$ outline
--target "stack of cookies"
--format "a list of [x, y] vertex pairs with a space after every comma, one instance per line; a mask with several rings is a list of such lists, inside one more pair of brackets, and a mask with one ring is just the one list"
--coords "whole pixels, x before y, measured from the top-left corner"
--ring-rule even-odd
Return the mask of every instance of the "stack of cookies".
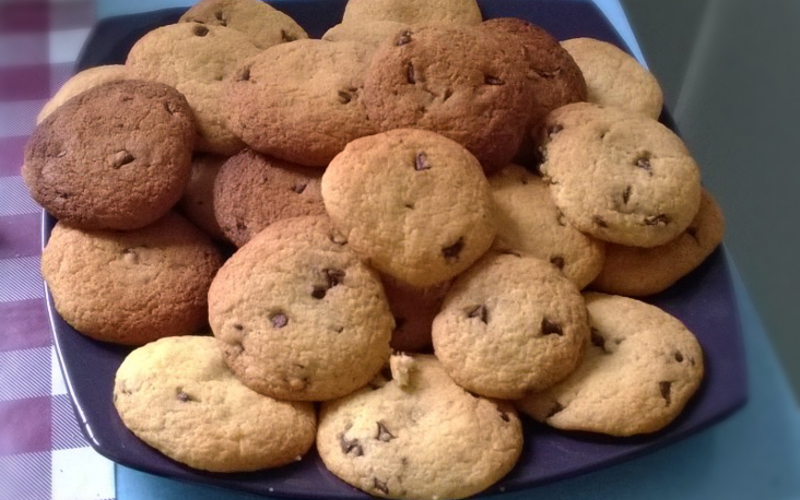
[[118, 370], [113, 401], [124, 424], [143, 440], [171, 458], [197, 469], [218, 472], [252, 471], [299, 461], [314, 444], [329, 471], [368, 494], [391, 498], [464, 498], [490, 487], [513, 468], [522, 450], [523, 434], [518, 412], [563, 431], [587, 431], [622, 437], [656, 432], [672, 422], [694, 395], [703, 377], [703, 349], [678, 319], [636, 298], [661, 292], [698, 266], [721, 241], [724, 227], [719, 207], [701, 186], [699, 169], [681, 140], [658, 121], [663, 97], [654, 77], [622, 50], [591, 38], [559, 42], [541, 28], [518, 18], [483, 20], [475, 0], [349, 0], [341, 23], [314, 40], [288, 16], [257, 0], [201, 0], [175, 24], [154, 29], [134, 45], [125, 64], [93, 68], [73, 77], [44, 109], [26, 151], [23, 175], [34, 199], [59, 220], [43, 253], [42, 270], [60, 315], [78, 331], [97, 340], [136, 347]]

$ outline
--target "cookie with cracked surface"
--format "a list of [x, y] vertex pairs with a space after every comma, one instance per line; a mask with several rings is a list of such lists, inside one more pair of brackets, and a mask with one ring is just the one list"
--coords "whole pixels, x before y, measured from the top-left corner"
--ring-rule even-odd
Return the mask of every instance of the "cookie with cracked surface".
[[598, 105], [617, 107], [656, 119], [660, 116], [663, 104], [663, 94], [659, 84], [655, 77], [633, 57], [614, 45], [606, 42], [590, 38], [574, 38], [560, 43], [566, 49], [580, 68], [587, 85], [587, 100]]
[[127, 231], [84, 231], [59, 222], [54, 228], [42, 256], [42, 274], [50, 289], [56, 309], [65, 321], [85, 335], [98, 340], [128, 345], [141, 345], [161, 337], [193, 333], [207, 324], [207, 294], [213, 277], [222, 263], [222, 256], [211, 240], [197, 228], [178, 214], [170, 213], [159, 221], [142, 229]]
[[291, 17], [260, 0], [202, 0], [194, 4], [178, 21], [208, 25], [228, 27], [244, 34], [258, 49], [265, 49], [275, 45], [301, 39], [308, 39], [308, 34]]
[[522, 45], [502, 43], [487, 30], [478, 27], [450, 25], [425, 25], [405, 29], [385, 41], [375, 52], [366, 76], [364, 98], [369, 118], [383, 131], [406, 127], [420, 128], [436, 132], [456, 141], [476, 156], [488, 174], [507, 165], [519, 149], [529, 122], [532, 89], [528, 83], [526, 68], [518, 62], [525, 59]]
[[45, 105], [37, 116], [37, 124], [40, 123], [56, 109], [70, 99], [92, 88], [105, 83], [130, 79], [129, 70], [125, 65], [103, 65], [87, 69], [72, 76]]
[[372, 495], [387, 498], [464, 498], [484, 490], [499, 481], [512, 469], [520, 454], [523, 438], [519, 418], [511, 405], [471, 395], [453, 382], [433, 356], [419, 355], [413, 357], [393, 356], [392, 361], [402, 358], [403, 363], [392, 363], [393, 379], [378, 389], [366, 388], [336, 401], [327, 402], [322, 406], [317, 435], [317, 448], [326, 467], [344, 481]]
[[656, 307], [631, 298], [588, 292], [585, 296], [591, 325], [591, 342], [578, 368], [563, 381], [547, 390], [527, 397], [517, 402], [518, 408], [539, 421], [560, 429], [595, 432], [618, 436], [628, 436], [655, 432], [666, 426], [678, 416], [701, 384], [704, 370], [702, 349], [693, 334], [676, 318]]
[[209, 336], [180, 336], [161, 339], [134, 350], [126, 356], [116, 373], [114, 388], [114, 405], [125, 426], [141, 439], [167, 456], [192, 468], [215, 472], [244, 472], [285, 465], [305, 454], [313, 444], [316, 432], [316, 415], [311, 403], [279, 401], [257, 393], [243, 385], [224, 364], [217, 339]]
[[412, 286], [424, 288], [447, 281], [468, 268], [491, 246], [495, 233], [493, 207], [489, 185], [475, 157], [457, 143], [433, 132], [414, 129], [397, 129], [353, 141], [332, 161], [322, 177], [322, 194], [326, 209], [334, 224], [345, 236], [353, 250], [369, 261], [374, 268]]
[[318, 401], [340, 397], [367, 384], [390, 357], [389, 341], [394, 324], [378, 275], [363, 264], [334, 230], [326, 216], [308, 216], [281, 220], [269, 226], [236, 252], [219, 271], [209, 290], [209, 318], [213, 334], [223, 341], [225, 362], [245, 384], [258, 392], [280, 399]]
[[428, 349], [431, 344], [431, 329], [433, 320], [440, 310], [446, 293], [450, 285], [450, 281], [427, 288], [412, 287], [395, 279], [390, 276], [383, 274], [381, 278], [391, 311], [394, 317], [395, 325], [390, 344], [393, 350], [403, 352], [419, 352]]
[[198, 154], [193, 157], [191, 175], [183, 196], [178, 205], [181, 212], [192, 222], [214, 239], [225, 242], [225, 237], [216, 219], [214, 212], [213, 192], [215, 179], [227, 157], [213, 154]]
[[322, 40], [333, 42], [350, 41], [364, 43], [374, 50], [384, 41], [391, 36], [403, 30], [412, 27], [408, 24], [395, 21], [369, 21], [364, 23], [348, 24], [341, 23], [332, 27], [322, 36]]
[[27, 143], [22, 175], [34, 200], [59, 220], [84, 229], [134, 229], [144, 227], [162, 217], [178, 202], [189, 179], [195, 126], [191, 110], [183, 96], [173, 88], [159, 83], [129, 80], [99, 85], [69, 100], [39, 124]]
[[[664, 125], [643, 115], [596, 107], [591, 113], [585, 105], [569, 105], [549, 114], [542, 128], [547, 131], [542, 150], [544, 160], [539, 168], [555, 202], [570, 224], [582, 231], [602, 240], [630, 246], [651, 247], [667, 243], [687, 228], [698, 211], [701, 192], [699, 168], [681, 139]], [[577, 110], [582, 117], [592, 115], [595, 119], [587, 119], [584, 125], [571, 126], [571, 110]]]
[[295, 42], [273, 46], [247, 61], [226, 84], [224, 114], [230, 128], [254, 150], [302, 165], [324, 167], [353, 139], [374, 133], [376, 129], [368, 119], [362, 96], [364, 76], [370, 57], [369, 47], [357, 42], [332, 43], [319, 40], [300, 40]]
[[675, 239], [664, 245], [648, 248], [629, 247], [611, 244], [607, 246], [607, 258], [602, 270], [589, 288], [602, 292], [630, 296], [643, 296], [658, 293], [666, 289], [699, 266], [722, 241], [725, 227], [724, 219], [720, 208], [708, 191], [704, 188], [698, 213], [688, 228]]
[[589, 329], [586, 309], [583, 298], [577, 288], [548, 262], [531, 256], [493, 253], [484, 257], [474, 266], [456, 279], [447, 294], [441, 312], [434, 318], [432, 333], [434, 352], [449, 375], [461, 386], [480, 395], [504, 399], [517, 399], [532, 391], [541, 391], [564, 379], [577, 365], [589, 340]]
[[245, 149], [225, 162], [214, 185], [214, 211], [224, 234], [234, 245], [241, 247], [267, 226], [281, 219], [310, 215], [322, 215], [326, 214], [320, 190], [321, 170], [314, 168], [306, 167], [263, 155], [249, 149]]
[[226, 125], [223, 119], [223, 81], [244, 61], [261, 52], [244, 34], [226, 27], [191, 23], [179, 23], [158, 28], [149, 32], [135, 43], [128, 54], [126, 65], [136, 77], [163, 83], [174, 87], [185, 96], [195, 115], [198, 129], [197, 150], [229, 155], [236, 153], [244, 144]]
[[474, 0], [348, 0], [343, 16], [342, 24], [362, 24], [373, 21], [393, 21], [408, 24], [421, 24], [426, 23], [472, 25], [478, 24], [483, 20], [478, 3]]
[[511, 164], [495, 175], [489, 178], [496, 207], [497, 233], [493, 248], [497, 250], [525, 253], [550, 262], [559, 269], [580, 289], [592, 282], [602, 270], [605, 257], [605, 243], [582, 233], [567, 223], [565, 217], [553, 202], [548, 189], [540, 177], [517, 165]]

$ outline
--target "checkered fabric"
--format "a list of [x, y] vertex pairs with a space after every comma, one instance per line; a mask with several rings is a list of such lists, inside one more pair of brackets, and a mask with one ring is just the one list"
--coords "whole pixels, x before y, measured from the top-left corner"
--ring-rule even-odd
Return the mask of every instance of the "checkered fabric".
[[40, 208], [31, 200], [20, 176], [24, 146], [35, 125], [36, 115], [45, 103], [72, 74], [74, 63], [94, 21], [94, 2], [85, 0], [0, 0], [0, 500], [97, 500], [115, 498], [114, 465], [89, 447], [79, 428], [58, 364], [47, 319], [42, 281], [40, 275]]

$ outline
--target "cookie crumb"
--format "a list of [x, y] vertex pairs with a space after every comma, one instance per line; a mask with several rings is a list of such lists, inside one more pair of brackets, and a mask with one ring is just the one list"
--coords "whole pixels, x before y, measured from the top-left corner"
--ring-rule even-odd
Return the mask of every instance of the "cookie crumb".
[[397, 381], [399, 387], [404, 388], [408, 387], [410, 384], [410, 373], [415, 367], [415, 362], [412, 357], [402, 353], [391, 356], [390, 361], [390, 366], [393, 380]]

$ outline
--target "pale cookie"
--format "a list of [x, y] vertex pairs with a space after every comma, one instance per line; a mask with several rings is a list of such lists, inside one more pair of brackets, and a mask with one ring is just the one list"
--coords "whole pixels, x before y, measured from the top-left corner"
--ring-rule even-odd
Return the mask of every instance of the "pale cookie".
[[419, 352], [428, 349], [431, 344], [431, 329], [433, 320], [440, 310], [446, 293], [450, 285], [450, 281], [428, 288], [419, 288], [410, 286], [387, 275], [380, 275], [395, 322], [395, 326], [390, 344], [393, 350], [403, 352]]
[[452, 140], [428, 131], [411, 129], [399, 129], [352, 141], [331, 163], [322, 178], [322, 194], [326, 209], [337, 228], [344, 234], [352, 249], [364, 258], [376, 269], [415, 287], [426, 287], [445, 282], [466, 269], [491, 246], [495, 234], [493, 207], [489, 185], [476, 159], [465, 149]]
[[180, 215], [170, 213], [158, 222], [141, 229], [130, 231], [84, 231], [59, 223], [55, 226], [42, 256], [42, 274], [50, 289], [56, 309], [63, 319], [81, 333], [98, 340], [129, 345], [141, 345], [161, 337], [193, 333], [207, 324], [207, 295], [213, 276], [222, 264], [222, 257], [210, 239]]
[[208, 154], [200, 154], [193, 157], [191, 176], [183, 196], [178, 205], [179, 209], [188, 219], [213, 238], [224, 242], [225, 237], [215, 217], [213, 194], [215, 180], [223, 164], [227, 158], [223, 156]]
[[363, 43], [373, 49], [375, 49], [388, 38], [403, 30], [412, 27], [408, 24], [394, 21], [368, 21], [368, 22], [352, 24], [338, 24], [329, 29], [322, 37], [322, 40], [333, 42], [350, 41]]
[[438, 499], [455, 499], [470, 496], [486, 489], [506, 475], [514, 466], [521, 452], [523, 437], [519, 418], [510, 405], [471, 395], [454, 383], [433, 356], [420, 355], [394, 363], [398, 356], [392, 356], [393, 379], [378, 389], [367, 388], [322, 406], [317, 436], [317, 448], [326, 467], [338, 477], [371, 495], [388, 498]]
[[592, 328], [591, 344], [577, 369], [565, 380], [542, 393], [530, 395], [518, 402], [518, 407], [535, 419], [560, 429], [596, 432], [617, 436], [628, 436], [659, 431], [678, 416], [700, 385], [703, 375], [703, 352], [693, 334], [677, 319], [656, 307], [630, 298], [588, 292], [585, 296]]
[[[699, 169], [685, 145], [677, 135], [655, 120], [638, 114], [622, 115], [616, 110], [598, 109], [592, 114], [600, 117], [577, 126], [565, 125], [570, 109], [577, 109], [584, 116], [587, 105], [570, 105], [549, 114], [543, 127], [548, 133], [542, 150], [544, 161], [539, 168], [556, 204], [570, 224], [579, 230], [603, 240], [625, 245], [647, 247], [662, 245], [675, 238], [688, 227], [699, 208], [701, 190]], [[602, 118], [606, 113], [614, 119]]]
[[234, 254], [220, 270], [209, 291], [209, 319], [214, 335], [224, 341], [224, 356], [228, 365], [245, 384], [258, 392], [280, 399], [318, 401], [341, 397], [367, 384], [388, 360], [390, 354], [389, 341], [394, 324], [378, 275], [362, 264], [331, 226], [326, 216], [283, 219], [272, 224]]
[[241, 32], [258, 48], [265, 49], [278, 44], [308, 38], [307, 33], [289, 16], [260, 0], [201, 0], [193, 6], [180, 18], [179, 22], [190, 22], [227, 27]]
[[226, 84], [224, 111], [229, 126], [254, 150], [292, 162], [310, 166], [324, 167], [353, 139], [374, 133], [376, 129], [368, 119], [362, 97], [364, 77], [370, 54], [368, 46], [354, 42], [331, 43], [319, 40], [300, 40], [292, 43], [274, 46], [246, 62]]
[[114, 405], [125, 426], [146, 443], [172, 459], [197, 469], [215, 472], [244, 472], [279, 466], [294, 462], [312, 447], [316, 432], [316, 415], [311, 403], [278, 401], [254, 392], [237, 380], [224, 363], [217, 339], [207, 336], [182, 336], [161, 339], [135, 350], [126, 356], [116, 373], [114, 389]]
[[524, 46], [503, 42], [488, 30], [470, 26], [444, 25], [412, 26], [387, 39], [375, 52], [365, 79], [364, 99], [369, 117], [382, 131], [408, 127], [434, 131], [456, 141], [477, 157], [487, 174], [505, 167], [516, 154], [528, 128], [534, 89], [529, 85], [524, 60]]
[[511, 164], [495, 175], [489, 178], [496, 207], [497, 233], [493, 248], [529, 254], [549, 262], [558, 268], [580, 289], [589, 284], [602, 270], [605, 257], [605, 243], [582, 233], [567, 223], [565, 217], [553, 202], [547, 187], [538, 176], [517, 165]]
[[482, 15], [476, 0], [348, 0], [345, 8], [342, 24], [361, 24], [372, 21], [393, 21], [408, 24], [435, 23], [440, 24], [453, 24], [472, 25], [479, 24], [482, 20]]
[[87, 69], [72, 76], [45, 105], [38, 115], [36, 123], [39, 124], [56, 109], [70, 99], [84, 92], [101, 84], [111, 82], [130, 79], [129, 70], [125, 65], [105, 65]]
[[674, 240], [664, 245], [645, 249], [611, 244], [607, 245], [607, 257], [603, 269], [591, 285], [591, 288], [599, 291], [629, 296], [643, 296], [658, 293], [666, 289], [700, 265], [722, 241], [725, 227], [724, 220], [721, 210], [708, 191], [703, 190], [699, 212], [688, 228]]
[[574, 38], [560, 43], [568, 51], [581, 70], [586, 83], [588, 92], [587, 101], [601, 105], [621, 108], [631, 112], [640, 113], [655, 119], [660, 116], [663, 104], [663, 94], [659, 84], [655, 77], [633, 57], [610, 43], [590, 38]]
[[586, 307], [578, 289], [548, 262], [534, 257], [493, 253], [485, 257], [469, 270], [455, 280], [447, 294], [441, 312], [434, 318], [432, 333], [434, 352], [449, 375], [461, 386], [480, 395], [505, 399], [517, 399], [529, 392], [546, 389], [566, 377], [579, 362], [589, 339], [589, 330]]
[[185, 96], [195, 115], [198, 127], [198, 142], [195, 148], [201, 151], [230, 155], [241, 149], [244, 145], [224, 123], [222, 101], [224, 93], [223, 81], [244, 61], [261, 52], [245, 35], [233, 29], [217, 26], [209, 26], [196, 23], [179, 23], [158, 28], [148, 33], [134, 44], [129, 53], [126, 64], [136, 77], [160, 82], [174, 87]]
[[178, 202], [189, 179], [195, 126], [191, 110], [183, 96], [174, 89], [159, 83], [129, 80], [102, 84], [72, 98], [37, 126], [26, 147], [22, 175], [34, 200], [61, 221], [87, 229], [134, 229], [144, 227], [162, 217]]
[[249, 149], [245, 149], [225, 162], [216, 180], [214, 188], [214, 212], [226, 238], [235, 245], [241, 247], [267, 226], [282, 219], [307, 215], [325, 215], [325, 210], [320, 189], [321, 173], [319, 169], [306, 167], [262, 155]]

